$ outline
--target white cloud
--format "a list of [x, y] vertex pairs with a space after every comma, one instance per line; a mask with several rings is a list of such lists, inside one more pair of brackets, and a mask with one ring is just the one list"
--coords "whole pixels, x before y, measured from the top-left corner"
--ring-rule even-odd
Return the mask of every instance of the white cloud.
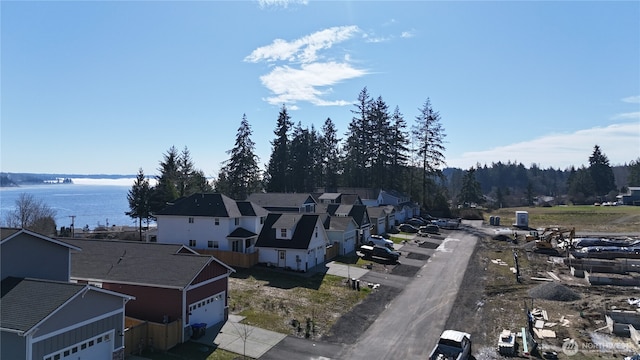
[[289, 42], [281, 39], [274, 40], [272, 44], [255, 49], [251, 54], [243, 60], [250, 62], [281, 62], [285, 64], [273, 67], [269, 73], [260, 77], [261, 83], [274, 95], [265, 99], [268, 103], [277, 105], [288, 104], [289, 109], [293, 110], [297, 109], [296, 103], [304, 101], [317, 106], [342, 106], [351, 104], [351, 101], [341, 100], [328, 100], [324, 99], [331, 93], [331, 86], [346, 80], [363, 76], [367, 74], [367, 70], [355, 68], [351, 63], [351, 59], [349, 53], [344, 55], [342, 62], [331, 60], [318, 60], [324, 58], [321, 51], [331, 49], [335, 44], [343, 42], [352, 38], [362, 31], [356, 26], [341, 26], [328, 28]]
[[617, 114], [611, 119], [640, 119], [640, 112], [628, 112], [630, 113], [625, 113]]
[[250, 55], [245, 58], [245, 61], [256, 63], [263, 60], [271, 62], [281, 60], [293, 62], [298, 61], [304, 63], [312, 62], [317, 60], [319, 51], [331, 48], [335, 44], [345, 41], [351, 38], [361, 30], [356, 26], [343, 26], [325, 29], [290, 42], [280, 39], [274, 40], [272, 44], [255, 49]]
[[325, 88], [345, 80], [359, 77], [365, 75], [367, 72], [361, 69], [357, 69], [346, 63], [329, 62], [327, 63], [315, 63], [303, 65], [298, 69], [287, 66], [281, 66], [274, 68], [270, 73], [260, 77], [262, 83], [275, 95], [266, 99], [271, 104], [277, 105], [285, 103], [295, 103], [299, 101], [305, 101], [320, 106], [342, 106], [351, 104], [351, 102], [340, 100], [331, 101], [323, 100], [322, 97], [330, 93], [330, 90], [321, 91], [320, 88]]
[[640, 96], [631, 96], [622, 99], [623, 102], [632, 103], [640, 103]]
[[571, 166], [578, 168], [583, 165], [588, 167], [588, 159], [592, 152], [595, 145], [599, 145], [601, 149], [608, 159], [611, 165], [626, 164], [640, 156], [640, 123], [623, 123], [581, 130], [567, 134], [551, 134], [529, 141], [507, 145], [485, 150], [464, 153], [458, 157], [446, 159], [447, 166], [467, 169], [479, 163], [490, 165], [499, 161], [505, 163], [509, 161], [529, 166], [534, 163], [543, 168], [552, 167], [558, 169], [565, 169]]
[[278, 7], [287, 8], [290, 4], [293, 5], [299, 4], [306, 5], [308, 4], [308, 0], [258, 0], [258, 3], [261, 8], [272, 7]]
[[403, 31], [401, 35], [402, 38], [410, 38], [415, 36], [415, 32], [413, 31]]

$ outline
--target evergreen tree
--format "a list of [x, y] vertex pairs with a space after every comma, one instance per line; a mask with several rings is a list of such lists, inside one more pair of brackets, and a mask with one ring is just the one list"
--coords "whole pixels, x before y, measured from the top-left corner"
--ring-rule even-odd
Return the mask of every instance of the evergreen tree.
[[258, 164], [259, 159], [255, 152], [255, 143], [251, 140], [252, 130], [244, 114], [237, 132], [235, 144], [233, 148], [226, 153], [231, 157], [225, 161], [216, 181], [216, 191], [224, 194], [234, 199], [243, 200], [247, 198], [250, 194], [258, 191], [260, 187], [260, 172]]
[[338, 183], [338, 175], [340, 164], [340, 154], [339, 143], [340, 141], [337, 137], [337, 131], [331, 119], [327, 118], [322, 128], [322, 133], [320, 137], [320, 147], [319, 151], [321, 155], [321, 185], [324, 187], [325, 191], [333, 192], [337, 191]]
[[290, 147], [290, 160], [291, 168], [290, 172], [291, 176], [291, 192], [310, 192], [314, 189], [310, 186], [310, 182], [313, 170], [312, 165], [311, 142], [309, 129], [303, 129], [299, 122], [293, 131]]
[[293, 124], [285, 106], [283, 105], [279, 114], [276, 127], [273, 133], [277, 136], [271, 143], [273, 149], [267, 169], [268, 177], [269, 181], [267, 185], [267, 191], [272, 192], [286, 192], [290, 191], [290, 177], [289, 148], [289, 134]]
[[157, 182], [155, 187], [153, 187], [151, 198], [151, 210], [152, 214], [164, 209], [167, 205], [179, 198], [178, 184], [179, 178], [179, 160], [180, 156], [174, 145], [163, 155], [163, 160], [158, 168], [159, 174], [156, 178]]
[[408, 136], [406, 131], [407, 125], [402, 114], [397, 106], [396, 107], [391, 117], [390, 138], [391, 147], [390, 182], [384, 186], [391, 189], [399, 189], [403, 191], [407, 190], [405, 184], [405, 179], [404, 172], [408, 165], [409, 157], [408, 155], [409, 151], [408, 145], [409, 143]]
[[480, 184], [476, 179], [475, 174], [475, 168], [471, 167], [464, 175], [462, 181], [462, 187], [460, 193], [458, 202], [467, 206], [473, 204], [471, 203], [477, 204], [481, 203], [483, 198], [481, 189]]
[[595, 199], [593, 195], [595, 192], [595, 184], [589, 170], [584, 167], [582, 167], [573, 174], [568, 191], [569, 199], [575, 204], [584, 204], [593, 203]]
[[416, 143], [417, 153], [421, 157], [422, 187], [422, 200], [423, 206], [427, 207], [429, 204], [428, 194], [433, 194], [428, 191], [430, 177], [441, 176], [440, 167], [445, 164], [444, 152], [445, 148], [443, 144], [445, 135], [444, 130], [440, 121], [440, 116], [438, 112], [433, 110], [431, 103], [428, 97], [423, 106], [419, 111], [413, 130], [417, 144]]
[[344, 160], [343, 164], [346, 186], [355, 187], [362, 187], [366, 186], [366, 180], [368, 177], [366, 170], [368, 166], [367, 162], [370, 158], [369, 154], [370, 152], [367, 146], [370, 142], [370, 126], [369, 117], [372, 101], [366, 87], [361, 90], [358, 96], [356, 105], [356, 110], [351, 110], [354, 115], [348, 127], [347, 136], [344, 146]]
[[127, 198], [130, 210], [124, 213], [134, 219], [138, 219], [139, 235], [140, 242], [142, 239], [142, 225], [143, 219], [148, 224], [151, 217], [151, 188], [148, 180], [145, 176], [142, 168], [140, 168], [137, 177], [127, 195]]
[[392, 140], [391, 135], [390, 116], [387, 104], [383, 101], [382, 97], [378, 97], [372, 104], [369, 112], [370, 122], [370, 126], [369, 137], [367, 147], [370, 151], [370, 161], [371, 167], [370, 176], [370, 180], [367, 185], [377, 189], [383, 188], [391, 182], [387, 180], [392, 175], [389, 173], [393, 150], [391, 149]]
[[629, 173], [627, 181], [627, 186], [630, 187], [635, 187], [640, 186], [640, 158], [638, 158], [634, 161], [629, 162]]
[[589, 172], [593, 181], [595, 194], [597, 196], [606, 196], [611, 191], [616, 189], [614, 175], [608, 159], [601, 151], [600, 146], [595, 145], [592, 155], [589, 158]]
[[195, 171], [193, 162], [191, 158], [190, 152], [186, 146], [185, 146], [182, 152], [177, 159], [177, 163], [178, 167], [176, 173], [177, 177], [176, 181], [176, 185], [179, 197], [184, 197], [192, 194], [196, 192], [193, 188], [194, 184], [192, 182]]

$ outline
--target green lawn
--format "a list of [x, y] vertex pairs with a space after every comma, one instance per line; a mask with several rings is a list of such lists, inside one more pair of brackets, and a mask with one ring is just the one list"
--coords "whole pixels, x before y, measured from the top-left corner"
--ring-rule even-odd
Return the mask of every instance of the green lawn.
[[488, 221], [490, 216], [500, 216], [500, 220], [501, 226], [510, 227], [515, 221], [515, 211], [527, 211], [529, 214], [529, 227], [534, 228], [554, 226], [570, 227], [575, 227], [576, 232], [598, 232], [623, 233], [638, 232], [640, 228], [640, 206], [604, 206], [583, 205], [579, 206], [530, 207], [504, 208], [484, 213], [484, 221]]
[[141, 356], [153, 360], [232, 360], [238, 358], [240, 355], [210, 346], [208, 346], [195, 342], [190, 341], [178, 345], [166, 352], [156, 351], [152, 352], [148, 351], [144, 351]]

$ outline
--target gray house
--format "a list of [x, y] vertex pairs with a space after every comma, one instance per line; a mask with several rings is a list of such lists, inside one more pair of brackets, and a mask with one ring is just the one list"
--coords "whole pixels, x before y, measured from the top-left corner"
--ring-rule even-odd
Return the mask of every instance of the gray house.
[[70, 251], [79, 249], [63, 242], [27, 230], [2, 228], [0, 234], [1, 271], [0, 324], [0, 359], [40, 359], [49, 360], [72, 359], [124, 359], [124, 331], [125, 305], [132, 297], [89, 285], [73, 284], [69, 282], [70, 272]]

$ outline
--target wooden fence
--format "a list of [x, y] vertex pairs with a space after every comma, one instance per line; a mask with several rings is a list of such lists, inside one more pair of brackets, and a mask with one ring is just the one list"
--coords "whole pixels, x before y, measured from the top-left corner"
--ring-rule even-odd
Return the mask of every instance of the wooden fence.
[[208, 250], [210, 249], [202, 250], [198, 249], [197, 252], [204, 255], [211, 255], [226, 264], [232, 267], [248, 268], [252, 267], [258, 263], [259, 255], [258, 250], [252, 253], [244, 253], [228, 251], [214, 250]]
[[335, 242], [334, 245], [326, 247], [326, 254], [325, 261], [328, 261], [333, 259], [339, 255], [340, 249], [339, 243]]
[[157, 323], [140, 320], [133, 318], [125, 317], [125, 354], [141, 354], [142, 350], [157, 351], [165, 351], [175, 346], [180, 343], [182, 332], [182, 321], [179, 319], [168, 324]]

